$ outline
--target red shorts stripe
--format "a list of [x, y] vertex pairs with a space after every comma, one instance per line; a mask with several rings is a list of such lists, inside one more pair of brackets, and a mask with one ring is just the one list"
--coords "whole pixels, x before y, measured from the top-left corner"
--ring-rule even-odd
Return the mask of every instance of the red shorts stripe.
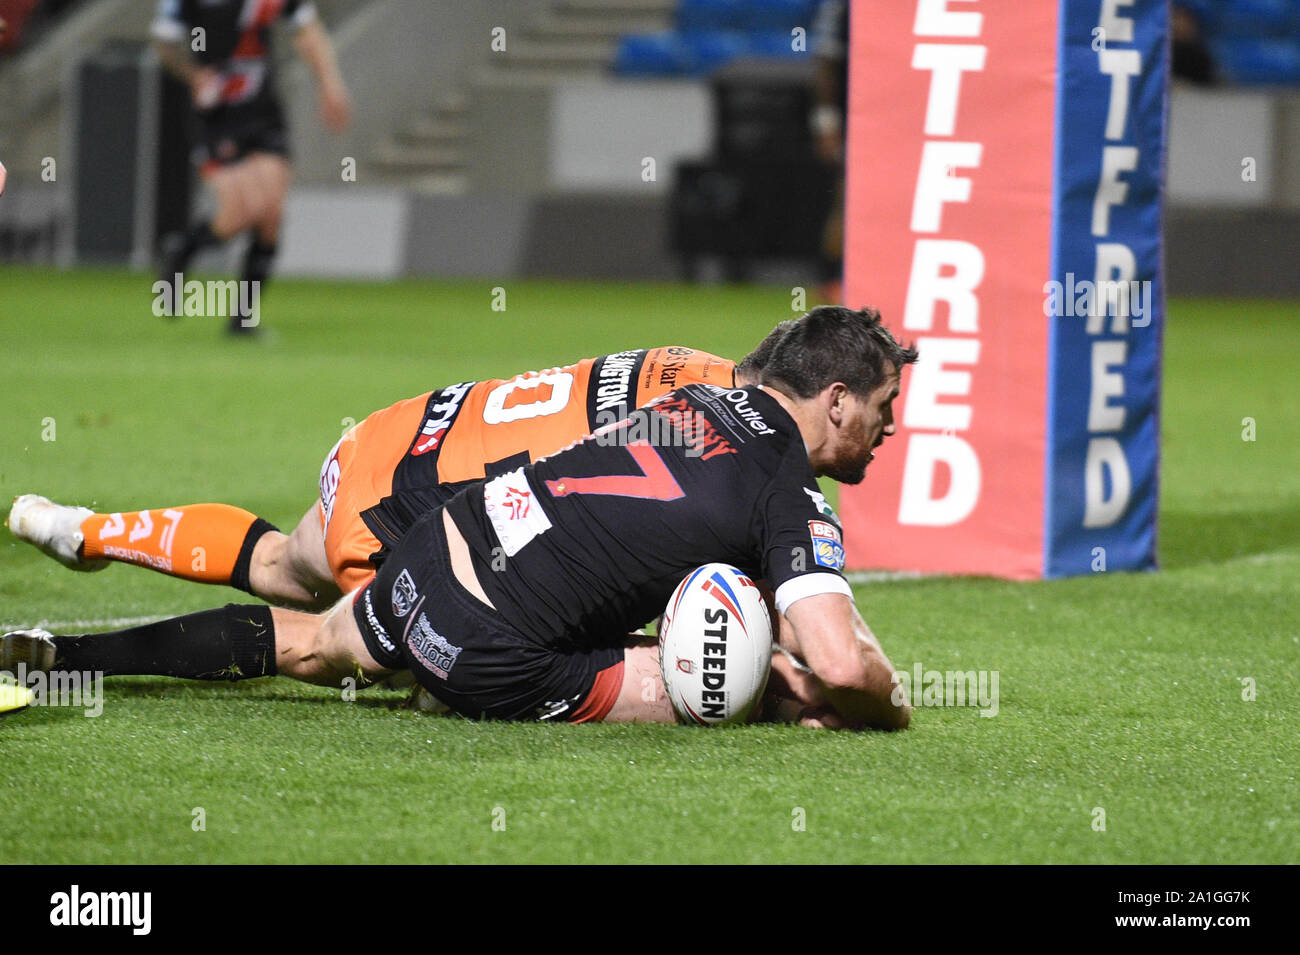
[[599, 722], [607, 715], [617, 701], [622, 685], [625, 666], [623, 660], [598, 672], [592, 688], [587, 697], [570, 719], [571, 723]]

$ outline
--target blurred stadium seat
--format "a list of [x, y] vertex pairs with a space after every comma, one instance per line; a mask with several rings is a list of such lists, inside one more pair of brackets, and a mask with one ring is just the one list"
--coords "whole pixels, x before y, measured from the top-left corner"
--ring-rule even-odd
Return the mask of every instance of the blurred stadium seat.
[[652, 34], [629, 34], [622, 37], [613, 66], [614, 73], [626, 76], [705, 76], [739, 57], [779, 58], [800, 55], [805, 51], [792, 44], [792, 31], [796, 28], [809, 29], [818, 4], [817, 0], [679, 0], [674, 30]]
[[1300, 39], [1271, 39], [1252, 37], [1234, 37], [1211, 42], [1211, 48], [1224, 77], [1240, 84], [1285, 85], [1300, 85]]
[[1230, 83], [1248, 85], [1300, 85], [1300, 3], [1295, 0], [1176, 0], [1176, 5], [1194, 12], [1218, 68], [1220, 79]]

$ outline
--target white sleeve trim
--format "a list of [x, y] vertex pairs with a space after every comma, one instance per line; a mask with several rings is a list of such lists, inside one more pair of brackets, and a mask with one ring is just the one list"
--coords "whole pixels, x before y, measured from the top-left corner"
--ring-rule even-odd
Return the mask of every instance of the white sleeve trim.
[[847, 581], [840, 574], [825, 572], [805, 574], [789, 579], [778, 587], [775, 592], [775, 601], [779, 612], [784, 615], [791, 605], [803, 598], [826, 593], [840, 593], [852, 599], [852, 590]]
[[318, 19], [318, 14], [317, 9], [314, 3], [309, 0], [300, 5], [292, 18], [294, 25], [298, 27], [302, 27], [314, 22]]

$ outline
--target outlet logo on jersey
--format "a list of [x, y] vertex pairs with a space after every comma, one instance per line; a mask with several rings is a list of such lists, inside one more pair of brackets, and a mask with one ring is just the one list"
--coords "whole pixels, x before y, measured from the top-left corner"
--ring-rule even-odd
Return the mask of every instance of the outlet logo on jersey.
[[437, 449], [448, 431], [465, 396], [475, 383], [471, 382], [464, 382], [444, 388], [431, 398], [420, 433], [410, 453], [414, 456], [422, 455]]
[[823, 521], [809, 521], [808, 525], [812, 541], [815, 564], [839, 571], [844, 570], [845, 554], [839, 530], [833, 524]]

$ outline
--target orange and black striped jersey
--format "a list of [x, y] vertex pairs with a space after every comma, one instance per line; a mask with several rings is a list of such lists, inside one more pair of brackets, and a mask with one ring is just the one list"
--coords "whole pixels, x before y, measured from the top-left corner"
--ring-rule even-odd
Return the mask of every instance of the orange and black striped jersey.
[[703, 383], [729, 388], [735, 385], [734, 363], [681, 345], [645, 350], [633, 350], [582, 360], [572, 365], [517, 375], [513, 378], [459, 383], [395, 403], [368, 416], [339, 441], [324, 461], [320, 474], [320, 515], [330, 569], [344, 592], [359, 586], [374, 573], [371, 558], [383, 543], [392, 546], [398, 531], [425, 510], [443, 503], [464, 483], [505, 473], [565, 448], [595, 430], [622, 421], [636, 408], [686, 384]]
[[733, 388], [736, 366], [729, 360], [679, 345], [627, 351], [583, 360], [568, 366], [524, 373], [511, 378], [456, 384], [427, 395], [424, 418], [393, 475], [393, 490], [463, 482], [503, 473], [555, 452], [601, 427], [618, 422], [643, 404], [686, 384], [704, 383]]

